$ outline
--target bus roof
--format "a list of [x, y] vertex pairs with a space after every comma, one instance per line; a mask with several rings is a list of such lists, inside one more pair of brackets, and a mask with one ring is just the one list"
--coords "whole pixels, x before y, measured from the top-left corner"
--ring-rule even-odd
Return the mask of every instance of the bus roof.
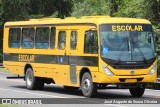
[[80, 18], [70, 17], [68, 17], [64, 19], [56, 18], [47, 18], [35, 19], [31, 19], [28, 21], [23, 21], [7, 22], [6, 21], [5, 26], [14, 26], [18, 25], [16, 26], [25, 25], [34, 25], [49, 24], [75, 24], [90, 23], [99, 25], [100, 24], [106, 24], [121, 23], [129, 23], [144, 24], [151, 24], [151, 22], [145, 19], [135, 18], [130, 18], [118, 17], [102, 16], [84, 16]]

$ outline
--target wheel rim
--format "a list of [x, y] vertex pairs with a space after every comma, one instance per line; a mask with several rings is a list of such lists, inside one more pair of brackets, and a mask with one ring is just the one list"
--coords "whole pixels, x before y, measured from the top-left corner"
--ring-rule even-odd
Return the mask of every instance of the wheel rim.
[[30, 71], [26, 73], [28, 74], [26, 75], [27, 77], [27, 84], [30, 86], [32, 84], [33, 78], [32, 73]]
[[83, 88], [85, 92], [89, 93], [91, 89], [91, 81], [87, 78], [85, 78], [83, 82]]

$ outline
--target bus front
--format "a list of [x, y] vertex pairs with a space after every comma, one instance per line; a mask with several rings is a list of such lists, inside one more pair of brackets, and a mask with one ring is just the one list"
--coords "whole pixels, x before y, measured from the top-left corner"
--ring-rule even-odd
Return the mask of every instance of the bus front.
[[155, 42], [151, 24], [133, 24], [126, 23], [128, 24], [101, 24], [99, 28], [100, 34], [100, 57], [99, 66], [100, 72], [99, 83], [113, 84], [117, 84], [120, 86], [124, 86], [128, 88], [129, 88], [131, 95], [135, 97], [139, 97], [142, 96], [145, 90], [145, 84], [148, 83], [156, 81], [157, 73], [157, 62], [156, 57]]

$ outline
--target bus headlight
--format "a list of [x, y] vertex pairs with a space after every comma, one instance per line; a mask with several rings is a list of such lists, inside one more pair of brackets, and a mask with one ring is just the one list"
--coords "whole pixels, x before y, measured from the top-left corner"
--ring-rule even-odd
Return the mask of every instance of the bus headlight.
[[102, 64], [103, 71], [104, 71], [106, 75], [111, 76], [113, 76], [113, 74], [109, 69], [107, 66], [103, 65]]
[[157, 66], [155, 64], [150, 71], [149, 74], [149, 75], [153, 75], [156, 71]]

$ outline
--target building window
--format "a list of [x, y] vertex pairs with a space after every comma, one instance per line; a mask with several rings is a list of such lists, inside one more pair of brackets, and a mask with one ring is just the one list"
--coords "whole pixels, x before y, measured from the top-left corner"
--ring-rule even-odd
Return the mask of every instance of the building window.
[[34, 48], [34, 28], [23, 28], [22, 31], [22, 48]]
[[47, 27], [43, 28], [37, 28], [36, 31], [36, 35], [35, 40], [36, 38], [35, 43], [36, 41], [35, 47], [39, 49], [45, 49], [49, 48], [49, 35], [50, 29]]
[[9, 47], [12, 48], [20, 48], [20, 41], [21, 29], [19, 28], [10, 28], [9, 33]]
[[71, 34], [70, 42], [70, 46], [71, 50], [75, 50], [77, 46], [77, 31], [72, 31]]
[[58, 49], [62, 50], [65, 49], [66, 45], [66, 31], [60, 31], [58, 37]]

